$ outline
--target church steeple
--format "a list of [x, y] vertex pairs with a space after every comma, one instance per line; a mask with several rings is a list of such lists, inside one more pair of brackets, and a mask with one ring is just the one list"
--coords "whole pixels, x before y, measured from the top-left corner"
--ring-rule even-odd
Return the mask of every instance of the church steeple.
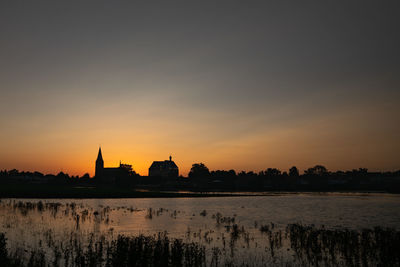
[[96, 162], [98, 161], [102, 161], [103, 162], [102, 154], [101, 149], [101, 147], [99, 147], [98, 156]]
[[104, 162], [102, 156], [101, 147], [99, 147], [98, 157], [97, 158], [95, 166], [95, 176], [97, 177], [101, 176], [101, 174], [104, 168]]

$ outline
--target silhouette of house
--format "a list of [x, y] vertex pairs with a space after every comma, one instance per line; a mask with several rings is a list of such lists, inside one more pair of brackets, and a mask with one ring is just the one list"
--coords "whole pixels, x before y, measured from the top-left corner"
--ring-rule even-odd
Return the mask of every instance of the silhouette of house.
[[150, 167], [149, 170], [149, 176], [168, 177], [178, 177], [179, 173], [179, 171], [178, 167], [172, 159], [170, 155], [169, 160], [161, 161], [154, 161]]
[[116, 180], [120, 178], [127, 177], [132, 170], [132, 166], [127, 164], [122, 164], [120, 161], [120, 166], [118, 167], [112, 167], [104, 168], [104, 163], [102, 155], [101, 148], [99, 148], [98, 156], [96, 160], [95, 169], [95, 176], [99, 181], [108, 183], [112, 183], [116, 181]]

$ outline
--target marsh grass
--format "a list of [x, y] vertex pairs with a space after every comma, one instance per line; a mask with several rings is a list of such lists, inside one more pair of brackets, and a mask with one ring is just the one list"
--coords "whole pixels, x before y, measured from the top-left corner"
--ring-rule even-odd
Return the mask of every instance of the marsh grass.
[[87, 240], [88, 246], [84, 248], [81, 243], [75, 241], [70, 244], [73, 246], [61, 247], [54, 247], [54, 257], [51, 261], [46, 257], [46, 253], [42, 250], [35, 250], [31, 251], [27, 264], [22, 256], [17, 254], [11, 255], [8, 252], [6, 246], [6, 238], [2, 232], [0, 235], [0, 258], [2, 266], [76, 266], [205, 266], [205, 247], [192, 242], [186, 243], [179, 239], [169, 239], [165, 233], [160, 233], [155, 236], [147, 236], [141, 235], [134, 237], [130, 237], [119, 235], [116, 239], [109, 242], [104, 238], [94, 242], [93, 236]]
[[[76, 239], [71, 239], [69, 243], [64, 246], [57, 246], [55, 242], [49, 244], [53, 249], [52, 259], [47, 258], [45, 250], [31, 250], [27, 262], [21, 253], [8, 253], [7, 248], [7, 240], [4, 234], [0, 232], [0, 258], [2, 266], [206, 266], [207, 262], [205, 246], [195, 242], [185, 242], [180, 239], [169, 238], [166, 233], [161, 233], [151, 236], [140, 235], [131, 237], [122, 235], [118, 235], [116, 239], [108, 241], [104, 236], [97, 240], [91, 235], [88, 240], [80, 242]], [[400, 248], [400, 232], [392, 229], [381, 228], [367, 229], [360, 231], [346, 230], [332, 230], [297, 224], [291, 224], [286, 227], [286, 233], [290, 241], [290, 246], [297, 256], [291, 261], [279, 262], [280, 259], [275, 257], [273, 251], [282, 248], [282, 231], [264, 231], [270, 241], [271, 260], [263, 264], [267, 265], [306, 266], [400, 266], [400, 256], [398, 252]], [[214, 246], [211, 251], [209, 265], [218, 266], [238, 266], [235, 262], [223, 256], [223, 249]], [[234, 225], [230, 235], [238, 235], [245, 230]], [[242, 261], [239, 265], [254, 266], [259, 265], [252, 262]]]
[[327, 265], [360, 266], [400, 266], [400, 232], [393, 229], [377, 227], [373, 229], [365, 229], [360, 231], [344, 229], [335, 230], [327, 229], [323, 227], [318, 229], [312, 226], [306, 226], [298, 224], [291, 224], [287, 226], [286, 231], [289, 234], [291, 247], [301, 261], [305, 261], [313, 265], [319, 265], [323, 264]]
[[[51, 228], [41, 228], [39, 245], [28, 247], [22, 243], [12, 247], [7, 245], [8, 219], [4, 224], [4, 234], [0, 233], [0, 266], [400, 266], [400, 230], [378, 227], [363, 230], [333, 229], [311, 225], [293, 224], [286, 225], [264, 224], [256, 221], [245, 227], [236, 215], [226, 217], [219, 212], [208, 215], [206, 210], [196, 212], [197, 220], [208, 221], [204, 228], [187, 228], [187, 232], [183, 232], [183, 239], [171, 237], [166, 233], [126, 235], [121, 234], [108, 225], [114, 213], [130, 214], [136, 211], [135, 216], [142, 216], [153, 223], [158, 220], [176, 218], [182, 216], [193, 217], [191, 211], [188, 215], [178, 210], [152, 207], [145, 209], [138, 209], [131, 206], [113, 207], [105, 206], [91, 207], [73, 203], [26, 202], [13, 200], [1, 202], [1, 205], [13, 213], [10, 218], [15, 218], [14, 214], [28, 221], [32, 217], [37, 215], [48, 220], [64, 220], [69, 217], [72, 230], [61, 236]], [[87, 227], [102, 223], [104, 230], [95, 233]]]

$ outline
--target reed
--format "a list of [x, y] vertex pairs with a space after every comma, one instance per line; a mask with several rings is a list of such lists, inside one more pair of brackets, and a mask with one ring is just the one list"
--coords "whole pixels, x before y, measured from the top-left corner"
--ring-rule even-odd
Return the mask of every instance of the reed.
[[146, 236], [142, 235], [131, 237], [120, 235], [109, 243], [105, 238], [96, 241], [91, 236], [88, 241], [88, 245], [85, 249], [80, 242], [72, 242], [72, 247], [54, 247], [53, 250], [55, 256], [52, 261], [48, 261], [43, 250], [33, 250], [30, 254], [28, 261], [24, 264], [24, 260], [21, 256], [15, 255], [9, 255], [6, 246], [6, 238], [2, 232], [0, 235], [0, 254], [1, 266], [58, 266], [62, 265], [69, 266], [205, 266], [206, 259], [205, 254], [205, 247], [192, 242], [186, 243], [179, 239], [169, 239], [165, 233], [160, 233], [156, 236]]

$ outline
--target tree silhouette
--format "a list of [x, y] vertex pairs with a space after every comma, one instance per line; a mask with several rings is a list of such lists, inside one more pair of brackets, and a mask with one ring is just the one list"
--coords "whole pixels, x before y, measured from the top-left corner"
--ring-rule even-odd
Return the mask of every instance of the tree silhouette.
[[296, 166], [294, 166], [290, 168], [289, 171], [289, 176], [293, 177], [297, 177], [299, 176], [299, 172]]
[[279, 176], [281, 175], [281, 171], [279, 169], [273, 168], [269, 168], [265, 171], [265, 175], [268, 177], [274, 177]]
[[323, 176], [327, 174], [328, 174], [327, 168], [321, 165], [317, 165], [313, 167], [306, 170], [305, 173], [306, 175], [315, 176]]
[[189, 173], [189, 177], [191, 178], [208, 177], [210, 174], [209, 169], [202, 163], [196, 163], [194, 164], [193, 164]]

